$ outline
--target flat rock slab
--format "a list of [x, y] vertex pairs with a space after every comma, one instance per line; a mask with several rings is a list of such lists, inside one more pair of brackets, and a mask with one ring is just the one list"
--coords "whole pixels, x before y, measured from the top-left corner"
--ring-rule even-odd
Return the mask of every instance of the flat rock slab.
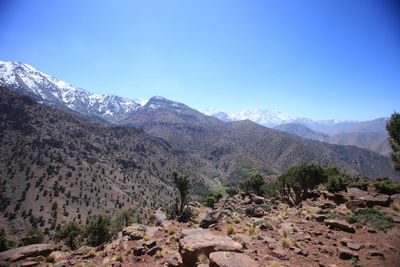
[[201, 253], [208, 255], [213, 252], [220, 251], [228, 251], [239, 252], [243, 250], [243, 246], [233, 240], [229, 237], [225, 235], [216, 235], [209, 233], [203, 234], [194, 234], [186, 236], [180, 240], [180, 249], [182, 258], [185, 263], [193, 265], [197, 260], [197, 256]]
[[208, 229], [196, 228], [198, 229], [182, 229], [182, 235], [183, 237], [192, 235], [201, 234], [201, 235], [205, 234], [209, 234], [212, 232]]
[[58, 246], [50, 244], [33, 244], [35, 245], [31, 245], [17, 248], [5, 251], [0, 253], [0, 259], [4, 261], [12, 261], [10, 262], [21, 260], [30, 257], [42, 256], [46, 256], [50, 254], [52, 252], [57, 250]]
[[342, 248], [338, 248], [337, 252], [340, 259], [347, 260], [354, 258], [357, 258], [358, 260], [358, 254], [350, 250]]
[[214, 252], [209, 255], [210, 267], [243, 267], [241, 266], [250, 267], [257, 267], [259, 266], [256, 261], [251, 258], [247, 255], [242, 253], [228, 252]]
[[341, 230], [351, 233], [355, 233], [355, 229], [352, 225], [347, 222], [343, 220], [328, 219], [330, 220], [324, 220], [325, 225], [332, 227], [330, 228], [335, 228]]

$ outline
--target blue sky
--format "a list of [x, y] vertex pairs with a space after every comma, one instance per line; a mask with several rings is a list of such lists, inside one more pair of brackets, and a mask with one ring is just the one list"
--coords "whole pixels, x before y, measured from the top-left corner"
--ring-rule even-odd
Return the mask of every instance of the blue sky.
[[231, 111], [254, 108], [265, 109], [276, 109], [295, 115], [317, 119], [341, 119], [366, 120], [389, 115], [395, 110], [400, 111], [400, 12], [398, 1], [370, 0], [263, 0], [259, 1], [213, 0], [164, 0], [128, 1], [70, 0], [66, 1], [2, 0], [0, 4], [0, 61], [19, 61], [30, 64], [62, 80], [96, 93], [108, 93], [133, 98], [148, 98], [157, 94], [201, 110], [211, 107]]

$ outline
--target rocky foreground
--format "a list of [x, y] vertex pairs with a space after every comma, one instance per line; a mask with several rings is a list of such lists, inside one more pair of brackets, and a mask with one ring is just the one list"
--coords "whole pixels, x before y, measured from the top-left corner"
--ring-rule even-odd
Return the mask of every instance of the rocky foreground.
[[[267, 266], [400, 266], [400, 213], [398, 209], [400, 205], [400, 195], [387, 195], [364, 191], [352, 187], [346, 192], [331, 194], [325, 191], [315, 192], [314, 198], [304, 201], [300, 207], [289, 207], [283, 203], [275, 203], [260, 196], [240, 194], [232, 197], [224, 198], [214, 205], [214, 209], [207, 208], [196, 202], [189, 203], [196, 216], [196, 221], [188, 223], [183, 223], [167, 220], [161, 209], [155, 212], [150, 225], [133, 224], [125, 228], [113, 242], [96, 247], [82, 247], [74, 251], [61, 251], [60, 246], [49, 244], [40, 244], [22, 247], [0, 253], [0, 266], [163, 266], [175, 267], [196, 266], [202, 267]], [[343, 217], [352, 215], [355, 210], [366, 207], [373, 207], [389, 216], [394, 226], [386, 233], [370, 226], [347, 222]]]

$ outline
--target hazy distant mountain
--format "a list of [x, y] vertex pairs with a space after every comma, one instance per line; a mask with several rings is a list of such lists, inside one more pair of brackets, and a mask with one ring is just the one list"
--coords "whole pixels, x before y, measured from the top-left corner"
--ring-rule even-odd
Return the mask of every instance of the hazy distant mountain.
[[114, 123], [123, 119], [142, 105], [133, 100], [112, 95], [101, 95], [92, 93], [59, 80], [46, 74], [27, 64], [16, 62], [4, 62], [0, 61], [0, 85], [5, 86], [21, 94], [27, 95], [41, 103], [64, 110], [89, 120], [102, 123]]
[[376, 152], [381, 154], [385, 156], [390, 156], [391, 150], [387, 138], [380, 137], [372, 133], [360, 132], [353, 132], [337, 134], [332, 136], [327, 135], [323, 133], [317, 132], [312, 130], [306, 126], [299, 124], [292, 123], [290, 124], [284, 124], [273, 127], [275, 129], [287, 132], [306, 138], [334, 144], [345, 145], [353, 145], [362, 148], [368, 149]]

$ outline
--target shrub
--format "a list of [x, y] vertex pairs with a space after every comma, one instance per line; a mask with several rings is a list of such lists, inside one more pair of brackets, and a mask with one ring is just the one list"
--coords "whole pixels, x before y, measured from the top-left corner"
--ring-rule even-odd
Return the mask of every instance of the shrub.
[[213, 208], [215, 203], [219, 201], [223, 196], [223, 193], [219, 191], [220, 192], [213, 192], [205, 198], [203, 202], [205, 206], [212, 208]]
[[130, 224], [135, 222], [134, 217], [134, 210], [132, 209], [126, 209], [128, 210], [123, 210], [111, 223], [111, 234], [114, 236], [125, 227], [130, 225], [128, 224]]
[[86, 239], [87, 244], [93, 246], [97, 246], [101, 244], [110, 240], [111, 239], [111, 235], [110, 230], [111, 220], [109, 216], [103, 214], [100, 214], [96, 215], [91, 218], [86, 226], [85, 233], [87, 240]]
[[13, 242], [7, 239], [6, 234], [4, 229], [0, 229], [0, 252], [3, 251], [13, 248]]
[[400, 114], [395, 112], [391, 115], [391, 119], [387, 122], [386, 127], [389, 137], [389, 142], [392, 149], [391, 157], [394, 163], [395, 170], [400, 171]]
[[391, 195], [396, 194], [400, 194], [400, 184], [394, 182], [388, 178], [384, 178], [382, 179], [377, 179], [377, 180], [373, 182], [373, 184], [376, 190], [380, 193]]
[[293, 167], [284, 174], [278, 177], [276, 183], [276, 189], [279, 194], [279, 198], [286, 202], [290, 205], [296, 205], [300, 203], [307, 195], [309, 190], [314, 188], [320, 184], [326, 181], [326, 174], [323, 168], [317, 165], [313, 164], [304, 164], [297, 166]]
[[235, 188], [230, 187], [226, 188], [225, 192], [231, 197], [237, 194], [238, 192], [239, 191]]
[[179, 193], [179, 197], [176, 197], [175, 203], [174, 203], [167, 208], [167, 217], [170, 219], [176, 219], [181, 222], [186, 222], [191, 219], [193, 215], [191, 209], [187, 207], [189, 200], [188, 196], [190, 192], [191, 186], [189, 178], [187, 173], [183, 174], [174, 171], [173, 173], [174, 183], [177, 188]]
[[372, 208], [364, 208], [366, 209], [361, 209], [355, 212], [354, 216], [352, 218], [355, 222], [360, 224], [367, 225], [371, 226], [377, 229], [385, 232], [390, 229], [394, 227], [394, 224], [393, 219], [387, 216], [382, 212]]
[[333, 175], [329, 176], [325, 185], [326, 189], [330, 192], [333, 193], [341, 191], [345, 191], [347, 189], [348, 181], [348, 177], [344, 175], [340, 174], [335, 174], [337, 175]]
[[65, 244], [72, 250], [74, 250], [77, 248], [79, 241], [83, 234], [83, 229], [81, 226], [74, 222], [69, 222], [61, 227], [56, 233], [55, 238], [55, 240], [59, 241], [64, 240]]
[[44, 238], [44, 236], [43, 232], [39, 231], [41, 230], [37, 228], [31, 228], [26, 235], [21, 240], [23, 246], [34, 244], [38, 244], [43, 242]]
[[263, 195], [262, 186], [265, 185], [265, 182], [263, 178], [260, 174], [255, 174], [250, 178], [241, 183], [240, 183], [239, 187], [245, 192], [249, 194], [249, 193], [253, 193], [257, 195], [262, 196]]

